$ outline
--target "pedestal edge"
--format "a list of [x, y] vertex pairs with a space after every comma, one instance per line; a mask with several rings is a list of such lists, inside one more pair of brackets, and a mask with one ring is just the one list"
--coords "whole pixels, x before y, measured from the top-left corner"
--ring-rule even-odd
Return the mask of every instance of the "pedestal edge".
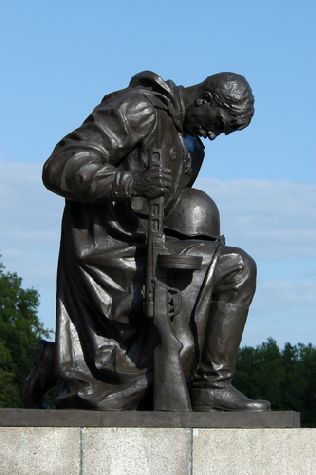
[[123, 427], [182, 428], [300, 428], [300, 413], [293, 411], [242, 412], [170, 412], [120, 411], [61, 410], [46, 410], [28, 409], [9, 408], [0, 410], [0, 427]]

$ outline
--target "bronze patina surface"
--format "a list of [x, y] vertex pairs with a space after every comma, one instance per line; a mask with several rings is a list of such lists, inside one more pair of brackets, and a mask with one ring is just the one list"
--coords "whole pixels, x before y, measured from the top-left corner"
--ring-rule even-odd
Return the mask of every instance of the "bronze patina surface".
[[104, 97], [80, 127], [67, 135], [58, 143], [43, 168], [43, 182], [47, 188], [65, 198], [57, 281], [57, 329], [55, 346], [41, 341], [36, 365], [25, 386], [25, 403], [27, 407], [41, 407], [43, 394], [54, 384], [58, 384], [57, 409], [75, 408], [106, 411], [145, 410], [180, 412], [239, 411], [257, 413], [268, 410], [271, 405], [266, 401], [249, 399], [231, 385], [237, 354], [248, 312], [256, 287], [256, 263], [243, 249], [226, 245], [220, 229], [220, 216], [215, 202], [205, 193], [193, 187], [204, 158], [204, 146], [200, 137], [213, 140], [219, 135], [241, 130], [248, 126], [254, 113], [254, 100], [250, 86], [243, 76], [232, 73], [218, 73], [191, 87], [178, 86], [148, 70], [133, 77], [128, 87]]

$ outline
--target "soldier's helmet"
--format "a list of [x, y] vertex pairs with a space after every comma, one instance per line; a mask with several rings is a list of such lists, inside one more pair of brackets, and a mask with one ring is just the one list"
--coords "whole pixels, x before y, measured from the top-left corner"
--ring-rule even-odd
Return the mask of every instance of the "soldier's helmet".
[[166, 216], [165, 221], [165, 229], [174, 232], [179, 233], [184, 236], [193, 237], [202, 237], [210, 239], [217, 240], [221, 238], [220, 233], [220, 218], [219, 211], [215, 203], [205, 192], [196, 189], [186, 188], [182, 192], [178, 200], [172, 207]]

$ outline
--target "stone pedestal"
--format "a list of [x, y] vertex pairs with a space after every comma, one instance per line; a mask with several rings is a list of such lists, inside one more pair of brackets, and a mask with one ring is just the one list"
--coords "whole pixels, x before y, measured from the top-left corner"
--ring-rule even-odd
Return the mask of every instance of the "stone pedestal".
[[[115, 475], [242, 475], [247, 474], [292, 475], [314, 475], [316, 464], [316, 429], [299, 429], [299, 414], [274, 412], [264, 414], [192, 413], [188, 414], [158, 413], [74, 411], [3, 410], [0, 413], [0, 475], [47, 475], [51, 474], [84, 475], [106, 474]], [[252, 424], [247, 429], [242, 421]], [[223, 423], [230, 424], [228, 428], [223, 428]], [[281, 427], [282, 417], [285, 427]], [[162, 427], [157, 427], [159, 419]], [[55, 419], [55, 427], [51, 426]]]

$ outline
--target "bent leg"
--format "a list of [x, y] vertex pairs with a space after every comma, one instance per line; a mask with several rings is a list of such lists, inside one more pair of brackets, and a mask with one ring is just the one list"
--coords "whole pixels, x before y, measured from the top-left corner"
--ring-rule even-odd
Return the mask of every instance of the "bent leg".
[[264, 410], [269, 409], [269, 403], [265, 401], [253, 401], [244, 396], [230, 384], [235, 371], [236, 359], [249, 307], [254, 295], [256, 286], [256, 265], [254, 261], [249, 255], [239, 248], [223, 247], [214, 276], [214, 286], [213, 297], [206, 332], [205, 344], [199, 366], [193, 381], [193, 386], [191, 398], [194, 410]]
[[216, 269], [214, 277], [215, 281], [213, 296], [213, 301], [244, 305], [248, 307], [252, 301], [256, 288], [256, 275], [257, 273], [255, 260], [240, 248], [224, 246], [221, 253]]

